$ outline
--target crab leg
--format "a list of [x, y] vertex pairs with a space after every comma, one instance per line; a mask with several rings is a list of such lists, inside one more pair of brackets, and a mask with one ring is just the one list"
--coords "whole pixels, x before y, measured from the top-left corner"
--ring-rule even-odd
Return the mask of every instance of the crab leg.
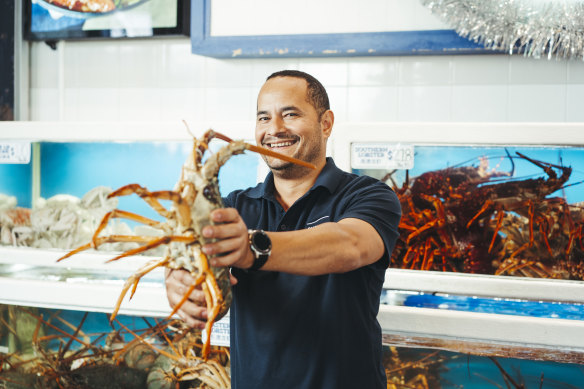
[[156, 239], [152, 239], [152, 237], [146, 236], [111, 235], [98, 238], [94, 246], [93, 242], [88, 243], [77, 248], [56, 260], [59, 262], [82, 251], [99, 246], [104, 243], [124, 242], [147, 243], [146, 245], [125, 252], [105, 262], [108, 263], [129, 256], [138, 254], [148, 250], [174, 241], [188, 244], [196, 241], [196, 237], [188, 236], [167, 236]]
[[201, 276], [190, 286], [184, 294], [180, 301], [178, 302], [172, 311], [167, 318], [168, 319], [169, 319], [179, 310], [189, 297], [192, 291], [199, 285], [203, 282], [204, 278], [204, 277]]
[[138, 184], [130, 184], [122, 187], [109, 194], [107, 198], [126, 196], [134, 193], [141, 197], [147, 203], [157, 212], [162, 216], [166, 218], [170, 217], [170, 212], [163, 207], [157, 200], [155, 194], [149, 191], [144, 187]]
[[[163, 236], [163, 237], [156, 239], [151, 240], [144, 246], [139, 247], [135, 249], [129, 250], [111, 259], [106, 262], [107, 263], [118, 260], [125, 257], [138, 254], [156, 247], [173, 242], [181, 242], [187, 244], [192, 243], [196, 241], [196, 237], [190, 236]], [[140, 237], [143, 238], [150, 238], [148, 237]]]
[[153, 239], [152, 237], [140, 236], [116, 235], [107, 236], [99, 237], [95, 240], [95, 244], [93, 241], [79, 247], [71, 251], [58, 259], [57, 262], [67, 258], [76, 254], [80, 252], [91, 248], [95, 248], [99, 246], [104, 243], [126, 242], [145, 243], [150, 243]]
[[210, 348], [210, 339], [212, 328], [220, 311], [222, 310], [224, 303], [222, 292], [216, 282], [215, 276], [210, 268], [206, 254], [200, 253], [199, 255], [201, 276], [203, 276], [205, 281], [203, 285], [203, 290], [205, 294], [208, 309], [210, 310], [205, 326], [206, 332], [206, 339], [203, 346], [202, 353], [203, 359], [207, 360], [208, 355]]
[[[190, 207], [180, 194], [174, 191], [166, 190], [168, 191], [162, 191], [152, 192], [151, 195], [159, 199], [165, 200], [169, 200], [173, 202], [177, 209], [179, 217], [181, 218], [184, 225], [189, 225], [191, 221]], [[188, 193], [194, 197], [196, 191], [192, 185], [187, 184], [185, 189], [189, 192]]]
[[115, 209], [105, 214], [96, 230], [93, 235], [91, 242], [93, 245], [93, 247], [97, 247], [96, 243], [99, 235], [107, 225], [110, 219], [115, 218], [122, 218], [142, 223], [158, 229], [163, 229], [164, 224], [160, 222], [129, 212], [117, 209]]
[[[252, 144], [244, 143], [246, 149], [261, 154], [274, 157], [285, 161], [290, 162], [306, 167], [313, 169], [316, 169], [316, 166], [310, 163], [279, 153], [273, 151], [266, 148], [253, 145]], [[230, 143], [234, 142], [234, 140], [222, 134], [209, 130], [205, 135], [205, 137], [214, 137], [225, 141]]]
[[156, 261], [151, 261], [141, 268], [138, 271], [128, 278], [124, 285], [116, 303], [114, 309], [110, 318], [110, 324], [115, 318], [120, 308], [122, 301], [131, 285], [132, 289], [130, 296], [130, 300], [132, 298], [136, 290], [138, 283], [142, 277], [151, 271], [158, 267], [165, 266], [169, 261], [169, 256], [164, 258]]

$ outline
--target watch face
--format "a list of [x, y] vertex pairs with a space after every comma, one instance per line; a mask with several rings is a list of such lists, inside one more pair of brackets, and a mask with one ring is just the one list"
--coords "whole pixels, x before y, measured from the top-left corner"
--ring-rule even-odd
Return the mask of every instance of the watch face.
[[252, 243], [258, 251], [263, 252], [261, 253], [268, 252], [271, 248], [271, 241], [269, 237], [265, 233], [261, 232], [257, 232], [252, 235]]

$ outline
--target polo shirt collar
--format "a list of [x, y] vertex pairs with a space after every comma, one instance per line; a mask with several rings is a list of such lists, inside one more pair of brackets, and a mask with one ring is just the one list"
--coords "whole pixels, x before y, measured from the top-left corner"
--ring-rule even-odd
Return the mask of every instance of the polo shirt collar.
[[[331, 193], [333, 193], [341, 181], [340, 178], [343, 172], [337, 168], [331, 156], [326, 158], [326, 163], [310, 191], [312, 191], [319, 187], [324, 187]], [[273, 173], [269, 172], [264, 182], [249, 190], [247, 194], [251, 198], [274, 198], [274, 182]]]

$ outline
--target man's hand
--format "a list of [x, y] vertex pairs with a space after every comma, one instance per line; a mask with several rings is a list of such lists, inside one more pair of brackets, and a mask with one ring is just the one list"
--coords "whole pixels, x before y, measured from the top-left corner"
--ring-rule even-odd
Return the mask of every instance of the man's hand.
[[210, 259], [211, 265], [216, 267], [229, 266], [245, 269], [250, 268], [253, 263], [253, 255], [249, 246], [248, 228], [240, 216], [237, 210], [233, 208], [226, 208], [222, 209], [217, 209], [210, 213], [213, 221], [220, 224], [207, 226], [202, 230], [204, 238], [211, 238], [218, 239], [218, 241], [204, 245], [202, 249], [204, 253], [213, 258]]
[[[212, 220], [220, 224], [203, 228], [203, 235], [207, 238], [219, 239], [218, 241], [203, 246], [203, 251], [209, 258], [218, 254], [222, 256], [210, 258], [210, 264], [215, 267], [230, 266], [249, 268], [253, 262], [253, 256], [249, 247], [247, 227], [235, 209], [230, 208], [226, 209], [217, 209], [211, 213]], [[188, 326], [203, 329], [207, 319], [206, 303], [204, 293], [199, 285], [193, 291], [177, 312], [179, 316]], [[195, 282], [194, 278], [187, 270], [175, 270], [167, 269], [165, 273], [165, 283], [169, 304], [172, 309], [181, 301], [188, 290]], [[231, 275], [230, 279], [231, 285], [237, 284], [237, 279]]]
[[[191, 293], [188, 299], [181, 306], [177, 313], [187, 326], [195, 328], [204, 329], [207, 318], [206, 304], [204, 294], [200, 286], [197, 286]], [[187, 270], [176, 270], [166, 269], [165, 276], [165, 282], [168, 302], [171, 308], [174, 308], [183, 298], [188, 289], [195, 283], [195, 280]]]

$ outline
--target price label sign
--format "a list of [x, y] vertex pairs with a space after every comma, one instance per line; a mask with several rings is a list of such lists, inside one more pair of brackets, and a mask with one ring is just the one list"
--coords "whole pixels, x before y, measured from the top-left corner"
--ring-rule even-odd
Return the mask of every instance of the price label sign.
[[0, 164], [26, 164], [30, 163], [31, 157], [31, 142], [0, 142]]
[[396, 144], [370, 143], [352, 143], [351, 148], [351, 168], [356, 169], [412, 169], [414, 166], [414, 145]]
[[[221, 346], [230, 347], [230, 318], [228, 314], [220, 320], [214, 323], [211, 334], [211, 344], [215, 346]], [[206, 330], [202, 330], [202, 339], [206, 339]]]

